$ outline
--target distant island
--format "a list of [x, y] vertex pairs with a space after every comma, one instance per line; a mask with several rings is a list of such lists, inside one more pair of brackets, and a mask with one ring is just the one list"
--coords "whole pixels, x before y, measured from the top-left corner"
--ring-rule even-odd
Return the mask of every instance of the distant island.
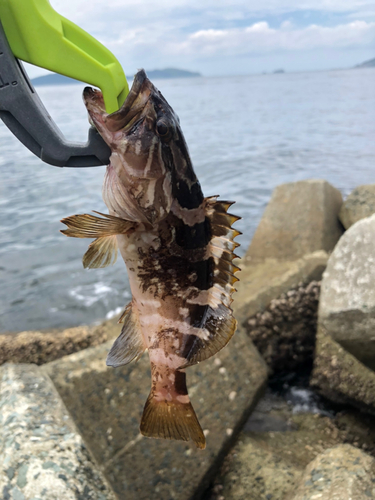
[[49, 86], [58, 85], [66, 85], [82, 83], [76, 80], [59, 74], [54, 73], [42, 76], [31, 79], [31, 83], [35, 86], [40, 86], [51, 85]]
[[366, 61], [360, 64], [355, 66], [355, 68], [360, 68], [375, 67], [375, 58], [372, 59], [367, 61]]
[[[198, 77], [202, 76], [200, 73], [177, 69], [175, 68], [167, 68], [162, 70], [158, 70], [146, 71], [148, 76], [151, 80], [156, 79], [162, 79], [183, 78]], [[31, 80], [31, 83], [35, 86], [45, 86], [62, 85], [82, 83], [76, 80], [56, 73], [52, 73], [44, 76], [37, 77]], [[133, 76], [126, 76], [129, 80], [133, 80]]]
[[285, 73], [285, 70], [281, 68], [279, 69], [277, 69], [272, 72], [275, 74], [281, 74]]
[[198, 72], [193, 72], [185, 70], [182, 70], [174, 68], [168, 68], [161, 70], [157, 70], [145, 71], [150, 79], [158, 79], [167, 78], [165, 79], [174, 78], [182, 78], [199, 77], [203, 76]]

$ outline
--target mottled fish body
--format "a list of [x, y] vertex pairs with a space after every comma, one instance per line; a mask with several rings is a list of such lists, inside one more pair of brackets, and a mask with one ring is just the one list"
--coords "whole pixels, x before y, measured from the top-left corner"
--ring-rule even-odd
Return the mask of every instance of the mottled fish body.
[[205, 198], [194, 172], [178, 118], [160, 93], [141, 70], [135, 77], [131, 91], [120, 110], [110, 115], [106, 114], [101, 93], [87, 87], [84, 92], [84, 98], [91, 120], [112, 151], [103, 186], [103, 198], [109, 210], [109, 215], [103, 214], [99, 217], [87, 214], [72, 216], [62, 220], [69, 227], [64, 232], [67, 236], [95, 238], [83, 258], [84, 267], [104, 267], [114, 262], [119, 249], [127, 267], [133, 299], [118, 320], [124, 324], [121, 333], [108, 354], [107, 365], [117, 367], [138, 359], [147, 348], [150, 357], [152, 380], [151, 391], [146, 403], [141, 423], [141, 431], [145, 436], [170, 439], [187, 440], [192, 439], [199, 448], [205, 448], [205, 438], [188, 396], [185, 369], [212, 356], [227, 344], [237, 327], [231, 308], [233, 285], [238, 279], [233, 275], [238, 269], [232, 262], [235, 257], [234, 250], [238, 245], [233, 239], [240, 233], [230, 227], [239, 218], [228, 213], [231, 202], [218, 201], [217, 197]]

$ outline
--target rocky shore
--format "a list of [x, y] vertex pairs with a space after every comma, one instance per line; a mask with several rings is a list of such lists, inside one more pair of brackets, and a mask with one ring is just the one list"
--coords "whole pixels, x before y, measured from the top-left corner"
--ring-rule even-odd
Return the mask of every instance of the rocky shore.
[[148, 440], [139, 434], [139, 420], [149, 388], [149, 365], [146, 355], [140, 361], [115, 370], [105, 365], [106, 355], [120, 327], [111, 321], [96, 327], [79, 327], [59, 332], [28, 332], [0, 335], [0, 497], [5, 500], [113, 500], [165, 500], [366, 500], [375, 497], [375, 253], [375, 186], [357, 186], [344, 203], [339, 191], [322, 179], [280, 185], [276, 188], [244, 258], [239, 265], [242, 269], [234, 304], [239, 329], [229, 345], [214, 357], [187, 370], [189, 393], [207, 438], [207, 448], [202, 453], [189, 443]]

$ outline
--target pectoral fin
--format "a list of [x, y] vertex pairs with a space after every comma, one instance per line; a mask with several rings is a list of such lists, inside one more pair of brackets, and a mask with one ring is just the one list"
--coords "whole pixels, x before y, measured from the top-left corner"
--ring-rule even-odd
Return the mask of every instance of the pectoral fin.
[[81, 214], [68, 217], [60, 220], [69, 228], [61, 231], [64, 234], [69, 237], [86, 238], [96, 238], [90, 245], [83, 258], [83, 264], [85, 268], [102, 268], [115, 263], [117, 259], [117, 254], [118, 248], [116, 234], [126, 234], [134, 229], [135, 223], [121, 218], [98, 212], [94, 212], [105, 218], [98, 217], [88, 214]]
[[90, 244], [88, 249], [83, 258], [83, 264], [84, 268], [103, 268], [112, 265], [116, 262], [117, 258], [117, 254], [118, 248], [116, 236], [100, 237], [96, 239]]
[[132, 230], [135, 226], [134, 222], [125, 220], [121, 218], [107, 214], [103, 214], [99, 212], [94, 212], [105, 218], [96, 217], [90, 214], [81, 214], [68, 217], [61, 220], [62, 223], [68, 226], [68, 229], [62, 230], [60, 231], [68, 237], [89, 238], [98, 238], [106, 236], [111, 236], [119, 234], [125, 234]]

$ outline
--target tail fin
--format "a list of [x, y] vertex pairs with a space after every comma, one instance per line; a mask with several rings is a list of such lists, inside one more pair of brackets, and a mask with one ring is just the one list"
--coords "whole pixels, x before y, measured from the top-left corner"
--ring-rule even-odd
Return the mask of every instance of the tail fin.
[[143, 435], [148, 437], [188, 441], [191, 438], [198, 448], [203, 450], [206, 446], [205, 437], [194, 410], [190, 402], [186, 403], [182, 403], [176, 400], [168, 401], [157, 401], [151, 392], [146, 402], [141, 422], [140, 430]]

